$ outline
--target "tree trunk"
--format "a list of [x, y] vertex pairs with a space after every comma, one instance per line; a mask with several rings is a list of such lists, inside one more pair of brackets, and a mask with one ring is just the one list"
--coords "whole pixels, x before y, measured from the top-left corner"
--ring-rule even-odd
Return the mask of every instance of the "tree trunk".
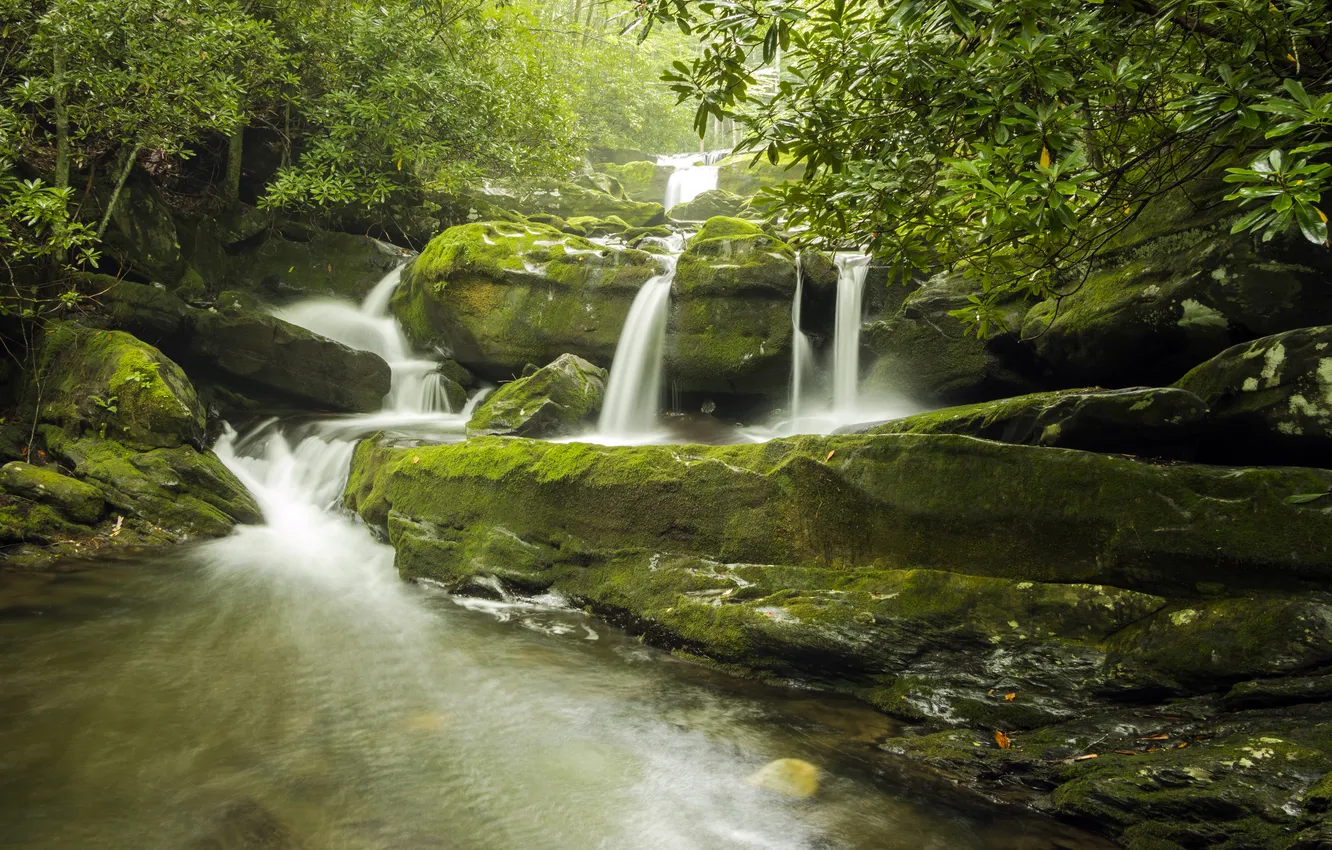
[[138, 153], [141, 148], [141, 144], [136, 144], [128, 155], [96, 233], [96, 237], [99, 241], [103, 236], [121, 196], [125, 184], [136, 162]]
[[62, 189], [70, 185], [70, 136], [67, 106], [65, 99], [65, 86], [66, 58], [63, 46], [56, 44], [54, 51], [54, 103], [55, 107], [56, 141], [55, 186]]
[[242, 124], [229, 138], [226, 179], [223, 188], [223, 196], [226, 201], [234, 202], [239, 199], [242, 160], [244, 147], [244, 141], [243, 136], [245, 128]]

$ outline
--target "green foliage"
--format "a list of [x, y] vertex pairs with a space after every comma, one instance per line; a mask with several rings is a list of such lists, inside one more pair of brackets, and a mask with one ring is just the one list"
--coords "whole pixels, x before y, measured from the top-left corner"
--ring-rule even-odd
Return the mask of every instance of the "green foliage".
[[956, 265], [978, 279], [982, 309], [1000, 289], [1046, 295], [1076, 287], [1088, 261], [1133, 220], [1152, 197], [1230, 165], [1229, 179], [1240, 186], [1229, 198], [1251, 208], [1235, 227], [1260, 231], [1268, 239], [1296, 227], [1311, 241], [1325, 243], [1328, 232], [1317, 200], [1332, 184], [1324, 138], [1332, 118], [1332, 29], [1323, 0], [1178, 0], [1068, 3], [1057, 0], [815, 0], [795, 4], [771, 0], [654, 0], [644, 20], [674, 22], [702, 37], [707, 49], [690, 63], [678, 62], [666, 76], [679, 96], [696, 102], [696, 131], [718, 117], [742, 120], [749, 130], [743, 145], [774, 161], [788, 154], [808, 165], [805, 181], [773, 192], [790, 225], [808, 224], [813, 239], [862, 244], [897, 264], [901, 274]]

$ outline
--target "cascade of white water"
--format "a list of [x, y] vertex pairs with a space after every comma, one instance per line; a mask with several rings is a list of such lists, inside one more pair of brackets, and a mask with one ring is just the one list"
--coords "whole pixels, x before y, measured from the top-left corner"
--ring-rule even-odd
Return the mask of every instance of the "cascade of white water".
[[803, 267], [797, 254], [797, 277], [796, 290], [792, 306], [793, 343], [792, 350], [790, 405], [790, 427], [793, 432], [799, 431], [799, 423], [804, 407], [804, 400], [807, 384], [813, 378], [814, 364], [813, 354], [810, 338], [802, 331]]
[[719, 169], [712, 165], [696, 165], [700, 158], [707, 155], [691, 154], [659, 157], [658, 165], [670, 166], [675, 169], [669, 177], [664, 202], [666, 211], [679, 204], [688, 203], [704, 192], [718, 188]]
[[300, 302], [274, 312], [278, 317], [354, 348], [370, 351], [382, 357], [390, 366], [392, 373], [391, 391], [385, 401], [385, 410], [405, 414], [453, 413], [435, 361], [414, 356], [401, 328], [388, 310], [391, 297], [400, 283], [403, 267], [398, 267], [386, 275], [367, 296], [359, 308], [345, 302], [331, 299], [319, 299]]
[[854, 410], [858, 401], [859, 387], [859, 355], [864, 287], [869, 265], [869, 256], [846, 253], [834, 257], [839, 271], [838, 276], [835, 315], [833, 371], [833, 411], [843, 415]]
[[662, 258], [667, 269], [643, 285], [634, 300], [617, 344], [598, 428], [600, 434], [615, 438], [631, 438], [648, 434], [655, 426], [661, 401], [662, 374], [667, 314], [677, 261], [683, 246], [683, 238], [677, 235], [664, 241], [671, 254]]

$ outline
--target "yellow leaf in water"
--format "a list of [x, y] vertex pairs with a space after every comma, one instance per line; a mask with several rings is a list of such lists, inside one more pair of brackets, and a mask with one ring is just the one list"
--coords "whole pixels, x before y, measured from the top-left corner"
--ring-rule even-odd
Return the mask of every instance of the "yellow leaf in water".
[[995, 741], [1000, 749], [1010, 749], [1012, 745], [1011, 740], [1003, 731], [996, 730], [994, 734]]
[[1047, 148], [1043, 147], [1041, 152], [1040, 163], [1041, 167], [1046, 168], [1050, 167], [1052, 162], [1051, 157]]
[[1014, 693], [1009, 693], [1005, 695], [1004, 700], [1010, 702], [1015, 700], [1018, 694]]

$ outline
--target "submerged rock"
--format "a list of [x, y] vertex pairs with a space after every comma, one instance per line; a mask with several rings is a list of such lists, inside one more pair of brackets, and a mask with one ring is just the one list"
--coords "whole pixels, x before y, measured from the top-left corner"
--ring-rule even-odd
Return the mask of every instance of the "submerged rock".
[[593, 425], [600, 410], [605, 393], [607, 372], [575, 355], [564, 355], [553, 362], [529, 375], [502, 386], [485, 400], [467, 424], [467, 436], [503, 436], [548, 437], [577, 434]]
[[758, 770], [747, 779], [747, 783], [754, 787], [791, 797], [802, 799], [813, 797], [819, 790], [819, 769], [806, 761], [790, 758], [772, 761]]
[[604, 247], [546, 225], [489, 222], [453, 227], [434, 239], [404, 273], [404, 283], [393, 299], [393, 309], [411, 340], [421, 349], [443, 349], [465, 367], [490, 380], [506, 380], [519, 374], [527, 363], [547, 363], [568, 352], [601, 366], [610, 363], [632, 301], [642, 284], [663, 270], [658, 260], [643, 251]]
[[795, 255], [791, 248], [751, 223], [733, 218], [718, 217], [710, 219], [690, 242], [678, 263], [672, 298], [665, 357], [668, 378], [679, 390], [761, 395], [784, 395], [788, 383], [792, 335], [791, 308], [796, 282]]
[[1071, 390], [1036, 394], [933, 411], [883, 423], [849, 428], [839, 433], [916, 434], [960, 434], [1014, 444], [1035, 445], [1164, 457], [1192, 458], [1208, 407], [1195, 394], [1175, 388], [1137, 388], [1122, 390]]
[[1191, 370], [1175, 385], [1198, 395], [1209, 405], [1214, 425], [1207, 435], [1205, 450], [1209, 458], [1225, 462], [1285, 462], [1332, 467], [1332, 325], [1290, 331], [1234, 346]]

